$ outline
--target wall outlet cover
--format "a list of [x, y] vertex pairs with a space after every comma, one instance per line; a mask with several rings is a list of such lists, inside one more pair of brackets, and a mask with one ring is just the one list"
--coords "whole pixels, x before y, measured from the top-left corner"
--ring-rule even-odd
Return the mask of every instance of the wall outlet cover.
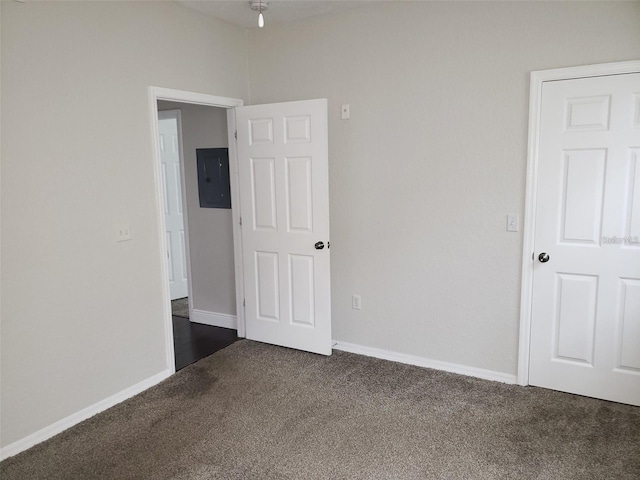
[[120, 225], [116, 225], [116, 242], [128, 241], [131, 240], [131, 232], [130, 225], [128, 224], [118, 224]]

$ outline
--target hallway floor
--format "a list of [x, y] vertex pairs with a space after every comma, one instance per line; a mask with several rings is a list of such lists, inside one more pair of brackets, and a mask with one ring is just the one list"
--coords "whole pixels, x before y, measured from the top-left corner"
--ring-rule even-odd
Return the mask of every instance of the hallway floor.
[[188, 318], [173, 315], [174, 346], [175, 351], [176, 371], [177, 371], [232, 344], [238, 339], [236, 330], [195, 323], [190, 322]]

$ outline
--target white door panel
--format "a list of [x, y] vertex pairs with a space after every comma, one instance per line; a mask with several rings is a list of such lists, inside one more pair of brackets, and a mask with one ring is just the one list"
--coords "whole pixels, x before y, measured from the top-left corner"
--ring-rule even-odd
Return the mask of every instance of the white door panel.
[[177, 112], [173, 111], [158, 112], [159, 142], [163, 179], [167, 250], [171, 299], [183, 298], [188, 296], [188, 288], [185, 238], [181, 189], [180, 150], [178, 127]]
[[[538, 183], [535, 225], [535, 242], [530, 367], [530, 384], [640, 406], [640, 184], [637, 165], [640, 148], [640, 73], [548, 82], [543, 85], [539, 146]], [[539, 262], [538, 257], [543, 251], [549, 255], [548, 263]]]
[[[243, 263], [245, 287], [246, 338], [327, 355], [331, 354], [331, 331], [327, 114], [326, 99], [241, 107], [236, 109], [238, 160], [242, 229]], [[316, 242], [323, 242], [324, 249], [315, 249]]]

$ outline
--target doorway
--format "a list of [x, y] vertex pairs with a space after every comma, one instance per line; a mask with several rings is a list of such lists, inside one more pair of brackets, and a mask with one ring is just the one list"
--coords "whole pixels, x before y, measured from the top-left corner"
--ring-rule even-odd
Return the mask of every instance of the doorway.
[[[226, 109], [216, 107], [158, 100], [160, 143], [165, 201], [165, 221], [173, 329], [176, 371], [227, 346], [237, 339], [235, 327], [235, 297], [232, 220], [230, 208], [207, 208], [209, 204], [203, 203], [203, 186], [212, 184], [211, 173], [199, 171], [196, 166], [200, 164], [200, 154], [212, 148], [221, 152], [228, 150]], [[228, 169], [224, 171], [227, 188], [223, 195], [229, 207]]]
[[165, 293], [169, 302], [165, 318], [165, 329], [168, 354], [167, 361], [169, 368], [175, 371], [228, 345], [237, 339], [237, 325], [233, 221], [232, 209], [209, 208], [201, 203], [197, 156], [197, 152], [203, 149], [228, 149], [227, 108], [239, 102], [228, 98], [225, 105], [215, 97], [205, 96], [195, 103], [189, 93], [152, 88], [152, 112], [156, 111], [158, 139], [156, 157], [156, 181], [161, 198], [164, 235], [159, 236], [166, 251], [164, 264], [168, 289]]
[[519, 382], [572, 393], [625, 403], [640, 405], [640, 306], [640, 150], [637, 140], [640, 136], [640, 61], [537, 72], [532, 75], [532, 95], [523, 278]]

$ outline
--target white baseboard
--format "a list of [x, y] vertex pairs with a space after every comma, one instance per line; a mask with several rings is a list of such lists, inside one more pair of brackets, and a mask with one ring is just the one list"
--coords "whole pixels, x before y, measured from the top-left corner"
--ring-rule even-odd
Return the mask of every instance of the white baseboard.
[[396, 362], [455, 373], [503, 383], [515, 384], [517, 380], [516, 375], [461, 365], [443, 361], [430, 359], [401, 353], [333, 340], [333, 349]]
[[195, 309], [193, 309], [191, 313], [190, 320], [191, 322], [226, 328], [237, 330], [237, 317], [233, 315], [218, 313]]
[[0, 461], [17, 454], [60, 433], [69, 428], [149, 388], [159, 383], [170, 376], [171, 372], [167, 369], [109, 397], [79, 411], [19, 440], [0, 449]]

